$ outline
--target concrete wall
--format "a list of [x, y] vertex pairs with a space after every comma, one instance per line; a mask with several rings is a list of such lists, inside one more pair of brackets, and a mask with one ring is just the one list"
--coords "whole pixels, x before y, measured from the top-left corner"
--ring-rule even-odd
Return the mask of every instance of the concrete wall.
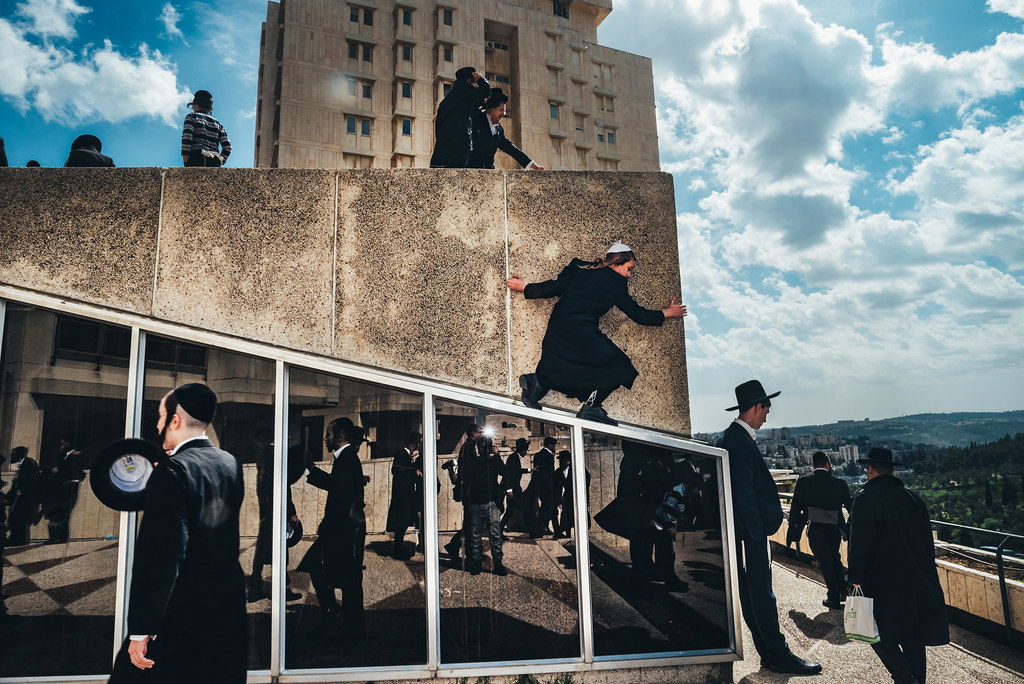
[[[517, 376], [534, 368], [552, 302], [507, 295], [503, 282], [509, 271], [532, 281], [552, 277], [573, 257], [598, 257], [612, 240], [621, 239], [633, 245], [641, 260], [630, 286], [639, 303], [658, 309], [680, 291], [672, 178], [662, 173], [447, 171], [442, 170], [350, 171], [211, 169], [0, 169], [0, 282], [141, 315], [510, 396], [518, 396]], [[632, 358], [642, 375], [632, 391], [617, 391], [606, 405], [613, 417], [658, 429], [690, 433], [683, 322], [670, 320], [663, 328], [645, 328], [612, 311], [601, 326]], [[552, 403], [575, 409], [575, 403], [552, 394]]]

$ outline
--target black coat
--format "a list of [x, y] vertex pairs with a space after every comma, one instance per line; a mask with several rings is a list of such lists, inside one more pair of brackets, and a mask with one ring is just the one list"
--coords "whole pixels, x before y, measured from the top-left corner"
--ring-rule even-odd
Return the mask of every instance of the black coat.
[[64, 165], [66, 167], [114, 167], [115, 165], [111, 158], [93, 149], [80, 148], [71, 151]]
[[481, 77], [474, 86], [462, 81], [455, 83], [449, 93], [441, 100], [435, 119], [435, 144], [430, 163], [431, 167], [466, 168], [473, 148], [473, 117], [490, 94], [490, 85]]
[[522, 494], [521, 480], [526, 471], [522, 467], [521, 455], [517, 452], [513, 451], [506, 460], [504, 466], [504, 474], [501, 481], [501, 487], [504, 492], [512, 491], [512, 496], [517, 496]]
[[774, 534], [781, 525], [783, 514], [777, 488], [761, 453], [755, 442], [741, 425], [734, 422], [725, 431], [716, 446], [728, 450], [732, 488], [734, 516], [737, 535], [742, 539], [754, 541]]
[[472, 149], [468, 164], [468, 168], [495, 169], [494, 158], [496, 153], [499, 149], [512, 157], [522, 167], [528, 166], [532, 159], [506, 137], [503, 128], [499, 123], [496, 127], [496, 134], [491, 133], [489, 117], [485, 111], [478, 111], [473, 117], [473, 138]]
[[[243, 572], [239, 563], [239, 514], [245, 492], [241, 465], [231, 454], [213, 446], [208, 439], [189, 441], [174, 455], [161, 459], [147, 483], [145, 502], [135, 550], [128, 615], [128, 634], [156, 635], [148, 654], [155, 662], [152, 681], [178, 682], [189, 673], [202, 668], [205, 681], [245, 682], [247, 665], [246, 601]], [[126, 674], [137, 670], [128, 662]]]
[[554, 454], [546, 447], [535, 453], [532, 459], [533, 469], [527, 491], [532, 496], [537, 498], [543, 503], [557, 503], [557, 495], [555, 477]]
[[790, 508], [787, 541], [798, 541], [804, 528], [808, 521], [808, 508], [816, 508], [836, 512], [837, 526], [846, 534], [846, 528], [841, 509], [851, 510], [852, 502], [848, 483], [825, 470], [817, 470], [798, 479]]
[[524, 294], [527, 299], [560, 297], [552, 311], [542, 345], [542, 355], [536, 371], [540, 385], [583, 401], [597, 388], [613, 389], [622, 386], [631, 388], [638, 373], [627, 355], [599, 330], [599, 320], [613, 306], [617, 307], [638, 324], [660, 327], [665, 320], [662, 311], [643, 308], [628, 294], [627, 278], [606, 267], [597, 269], [582, 268], [589, 263], [575, 259], [564, 268], [556, 279], [527, 285]]
[[385, 529], [390, 532], [405, 532], [407, 528], [418, 526], [418, 514], [421, 508], [422, 498], [421, 479], [416, 472], [418, 466], [414, 462], [410, 453], [404, 447], [395, 455], [391, 471], [393, 475], [390, 502]]
[[40, 501], [40, 470], [35, 460], [29, 457], [25, 457], [22, 462], [9, 490], [9, 500], [11, 504], [9, 522], [11, 527], [30, 524], [33, 520]]
[[314, 466], [310, 467], [306, 481], [313, 486], [328, 492], [324, 515], [318, 527], [317, 537], [297, 567], [298, 571], [312, 574], [323, 570], [332, 586], [341, 587], [357, 575], [361, 576], [363, 552], [366, 530], [364, 504], [365, 481], [356, 448], [348, 444], [335, 459], [330, 474]]
[[460, 450], [458, 459], [459, 467], [458, 477], [461, 488], [463, 505], [478, 505], [492, 502], [497, 503], [504, 500], [504, 492], [499, 484], [499, 478], [505, 474], [505, 465], [501, 460], [500, 456], [491, 452], [490, 440], [475, 441], [467, 438]]
[[[561, 468], [556, 469], [555, 474], [555, 481], [556, 497], [558, 504], [562, 506], [564, 510], [571, 510], [574, 501], [573, 490], [573, 476], [571, 467], [566, 471]], [[589, 470], [585, 470], [585, 475], [587, 492], [589, 493], [591, 478], [591, 474]]]
[[906, 640], [922, 639], [926, 645], [941, 645], [949, 642], [948, 620], [946, 604], [936, 570], [934, 544], [927, 506], [917, 493], [905, 488], [901, 480], [891, 475], [880, 475], [867, 482], [854, 500], [851, 521], [851, 532], [848, 550], [849, 582], [861, 585], [865, 595], [874, 599], [874, 614], [881, 640], [900, 643]]

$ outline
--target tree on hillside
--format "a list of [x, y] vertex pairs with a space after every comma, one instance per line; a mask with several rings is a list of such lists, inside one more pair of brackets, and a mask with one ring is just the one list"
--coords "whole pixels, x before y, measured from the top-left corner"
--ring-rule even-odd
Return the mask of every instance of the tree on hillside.
[[993, 504], [993, 497], [990, 482], [987, 477], [984, 482], [985, 496], [985, 503], [988, 508], [992, 508]]
[[1018, 492], [1016, 487], [1010, 479], [1004, 475], [1002, 479], [1002, 503], [1005, 508], [1016, 508], [1018, 503]]

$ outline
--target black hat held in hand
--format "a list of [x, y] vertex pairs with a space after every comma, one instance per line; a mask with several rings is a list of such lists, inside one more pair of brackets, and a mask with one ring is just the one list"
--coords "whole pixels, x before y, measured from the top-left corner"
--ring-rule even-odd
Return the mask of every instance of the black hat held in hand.
[[890, 449], [878, 447], [872, 447], [865, 458], [858, 459], [858, 464], [865, 464], [876, 463], [882, 465], [886, 465], [890, 467], [904, 464], [893, 460], [893, 453]]
[[95, 460], [90, 472], [89, 482], [98, 501], [110, 508], [120, 511], [138, 511], [143, 509], [146, 485], [156, 463], [165, 456], [163, 449], [155, 443], [143, 439], [132, 438], [118, 440], [104, 447]]
[[735, 392], [737, 405], [726, 409], [726, 411], [740, 410], [741, 412], [755, 405], [781, 395], [781, 390], [768, 395], [765, 391], [761, 383], [757, 380], [750, 380], [735, 387]]
[[470, 66], [466, 66], [461, 68], [456, 71], [455, 76], [456, 81], [464, 81], [469, 80], [476, 71], [475, 67]]

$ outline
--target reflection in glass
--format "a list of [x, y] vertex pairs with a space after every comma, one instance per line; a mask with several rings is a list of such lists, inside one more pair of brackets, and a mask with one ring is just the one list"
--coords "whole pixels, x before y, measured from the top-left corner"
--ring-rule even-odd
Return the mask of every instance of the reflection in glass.
[[427, 658], [425, 580], [421, 535], [414, 542], [404, 535], [422, 525], [423, 498], [419, 448], [423, 406], [419, 395], [321, 373], [291, 368], [289, 375], [288, 441], [290, 462], [299, 464], [288, 494], [305, 535], [289, 553], [290, 583], [302, 597], [287, 606], [285, 662], [287, 669], [362, 667], [424, 664]]
[[189, 382], [206, 383], [218, 396], [217, 414], [207, 433], [214, 445], [234, 455], [242, 463], [245, 491], [240, 517], [240, 561], [244, 570], [251, 573], [248, 583], [248, 666], [250, 670], [268, 669], [270, 664], [270, 619], [271, 607], [269, 567], [271, 560], [269, 536], [272, 510], [273, 458], [273, 403], [275, 383], [275, 368], [273, 362], [215, 348], [209, 348], [148, 334], [146, 341], [146, 354], [141, 433], [143, 438], [159, 442], [156, 427], [159, 404], [162, 397], [173, 388]]
[[596, 523], [590, 532], [592, 603], [594, 615], [595, 655], [601, 656], [689, 651], [729, 647], [727, 598], [718, 511], [720, 504], [715, 459], [622, 440], [594, 433], [584, 432], [587, 468], [593, 477], [588, 507]]
[[0, 486], [9, 505], [10, 540], [0, 543], [0, 594], [0, 612], [13, 617], [0, 620], [0, 677], [97, 674], [110, 672], [113, 642], [119, 514], [101, 505], [93, 496], [88, 481], [91, 460], [106, 443], [124, 436], [127, 389], [127, 348], [122, 342], [131, 337], [128, 329], [11, 303], [7, 307], [0, 378]]
[[[443, 483], [438, 494], [440, 563], [441, 661], [448, 664], [580, 657], [575, 541], [565, 537], [571, 529], [572, 478], [568, 466], [569, 433], [563, 426], [494, 413], [455, 403], [439, 401], [436, 408], [439, 469]], [[561, 518], [567, 504], [569, 518]]]

